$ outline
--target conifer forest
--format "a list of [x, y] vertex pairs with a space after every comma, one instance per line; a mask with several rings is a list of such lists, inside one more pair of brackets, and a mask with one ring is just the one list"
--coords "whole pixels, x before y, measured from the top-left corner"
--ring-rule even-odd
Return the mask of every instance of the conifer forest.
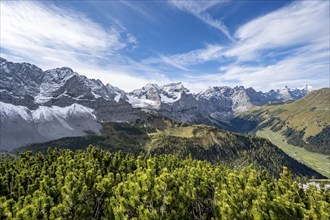
[[47, 154], [25, 152], [16, 157], [2, 156], [0, 164], [0, 219], [129, 219], [317, 219], [328, 220], [330, 216], [330, 188], [319, 186], [302, 187], [301, 180], [299, 181], [284, 167], [279, 178], [271, 177], [266, 171], [258, 172], [251, 166], [240, 169], [231, 169], [219, 164], [211, 164], [210, 162], [195, 160], [190, 157], [182, 158], [173, 155], [149, 156], [142, 154], [135, 156], [131, 154], [113, 153], [91, 146], [86, 149], [77, 151], [49, 149]]

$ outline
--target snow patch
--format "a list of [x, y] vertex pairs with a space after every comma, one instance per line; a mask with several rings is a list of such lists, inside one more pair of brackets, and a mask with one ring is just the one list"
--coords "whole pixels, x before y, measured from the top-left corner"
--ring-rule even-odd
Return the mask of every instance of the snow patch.
[[117, 94], [114, 98], [114, 100], [118, 103], [121, 97], [121, 94]]
[[160, 94], [161, 101], [164, 103], [172, 103], [177, 101], [180, 100], [181, 96], [181, 94], [178, 94], [176, 97], [176, 98], [169, 97], [163, 94]]
[[0, 112], [1, 118], [4, 117], [8, 118], [13, 119], [20, 117], [27, 121], [31, 121], [31, 114], [30, 110], [26, 107], [22, 106], [17, 106], [10, 104], [2, 102], [0, 102]]
[[7, 73], [10, 73], [10, 71], [7, 65], [5, 64], [0, 67]]
[[143, 97], [139, 98], [136, 97], [132, 95], [127, 95], [128, 99], [128, 102], [135, 108], [148, 108], [155, 109], [157, 108], [159, 104], [158, 105], [157, 101], [154, 101], [146, 99], [145, 94]]
[[16, 106], [8, 103], [0, 102], [0, 116], [8, 118], [12, 120], [18, 117], [22, 117], [25, 121], [34, 122], [44, 122], [51, 121], [56, 119], [63, 122], [66, 119], [73, 117], [89, 116], [95, 119], [94, 110], [81, 105], [75, 103], [69, 106], [65, 107], [53, 106], [49, 107], [45, 106], [40, 106], [35, 110], [30, 110], [26, 107], [22, 106]]

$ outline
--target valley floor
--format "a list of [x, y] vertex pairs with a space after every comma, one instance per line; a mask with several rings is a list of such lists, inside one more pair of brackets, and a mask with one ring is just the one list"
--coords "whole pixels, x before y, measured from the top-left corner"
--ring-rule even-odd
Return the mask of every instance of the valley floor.
[[286, 153], [293, 158], [301, 162], [314, 169], [325, 176], [329, 178], [330, 178], [330, 156], [312, 152], [306, 150], [306, 149], [288, 144], [286, 141], [284, 136], [275, 132], [272, 131], [268, 128], [265, 129], [260, 131], [256, 131], [256, 135], [260, 137], [266, 138], [272, 142], [275, 145], [279, 147]]

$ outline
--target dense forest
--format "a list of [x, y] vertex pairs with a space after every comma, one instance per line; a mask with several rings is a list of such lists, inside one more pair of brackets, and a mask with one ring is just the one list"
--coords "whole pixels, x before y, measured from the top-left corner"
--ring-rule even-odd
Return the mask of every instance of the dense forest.
[[292, 178], [290, 172], [284, 167], [279, 178], [272, 178], [267, 171], [258, 172], [251, 166], [241, 169], [230, 169], [222, 165], [216, 165], [206, 161], [195, 160], [188, 156], [184, 159], [171, 155], [151, 156], [114, 153], [90, 146], [85, 150], [64, 150], [49, 149], [47, 154], [25, 152], [16, 157], [7, 156], [1, 157], [0, 168], [0, 219], [325, 219], [330, 219], [330, 189], [320, 188], [312, 186], [304, 190], [300, 184]]
[[49, 146], [60, 149], [72, 149], [70, 150], [84, 149], [89, 145], [96, 146], [114, 153], [120, 151], [124, 153], [130, 153], [137, 156], [141, 153], [152, 155], [172, 154], [184, 158], [191, 155], [193, 159], [202, 160], [206, 160], [212, 163], [223, 163], [232, 168], [236, 166], [245, 167], [254, 164], [256, 170], [266, 170], [272, 176], [279, 177], [283, 166], [287, 167], [290, 172], [297, 176], [303, 176], [311, 178], [326, 178], [312, 169], [290, 157], [281, 150], [266, 139], [224, 131], [214, 127], [203, 125], [193, 125], [174, 121], [164, 118], [151, 115], [143, 120], [139, 120], [134, 123], [102, 123], [101, 135], [89, 134], [91, 135], [80, 137], [68, 137], [43, 143], [36, 143], [25, 147], [20, 150], [24, 151], [41, 152], [46, 153]]

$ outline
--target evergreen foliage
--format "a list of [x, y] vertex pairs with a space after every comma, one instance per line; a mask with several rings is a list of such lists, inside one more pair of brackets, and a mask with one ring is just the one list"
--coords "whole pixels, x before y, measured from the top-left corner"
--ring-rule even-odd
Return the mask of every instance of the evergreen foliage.
[[192, 125], [178, 122], [151, 115], [143, 120], [139, 119], [134, 123], [102, 123], [102, 136], [91, 135], [80, 137], [68, 137], [43, 143], [37, 143], [20, 149], [23, 151], [41, 152], [46, 153], [49, 146], [60, 149], [68, 149], [73, 150], [84, 149], [89, 145], [96, 146], [114, 153], [120, 151], [126, 154], [129, 153], [135, 155], [142, 153], [151, 155], [173, 154], [183, 158], [191, 155], [193, 159], [202, 160], [206, 160], [212, 163], [224, 163], [230, 167], [238, 166], [242, 168], [251, 164], [255, 164], [255, 169], [260, 170], [266, 169], [271, 176], [279, 177], [283, 166], [287, 167], [295, 176], [305, 176], [311, 178], [326, 178], [312, 169], [288, 156], [284, 152], [267, 140], [249, 135], [241, 135], [236, 133], [220, 130], [214, 127], [203, 125]]
[[[330, 147], [329, 149], [330, 143], [330, 126], [326, 127], [318, 134], [314, 136], [309, 137], [307, 140], [308, 144], [307, 143], [306, 149], [307, 149], [311, 151], [318, 152], [325, 154], [330, 155]], [[315, 146], [319, 146], [318, 147], [316, 150]], [[330, 118], [330, 113], [329, 116]]]
[[330, 189], [311, 187], [304, 191], [292, 177], [288, 169], [284, 168], [279, 178], [274, 179], [266, 172], [257, 172], [251, 165], [240, 170], [230, 169], [221, 165], [212, 165], [210, 162], [195, 160], [190, 157], [183, 159], [173, 155], [151, 156], [113, 153], [90, 146], [85, 150], [72, 151], [68, 150], [55, 150], [49, 149], [46, 155], [40, 153], [34, 154], [30, 152], [21, 153], [17, 159], [0, 161], [0, 219], [330, 219]]

